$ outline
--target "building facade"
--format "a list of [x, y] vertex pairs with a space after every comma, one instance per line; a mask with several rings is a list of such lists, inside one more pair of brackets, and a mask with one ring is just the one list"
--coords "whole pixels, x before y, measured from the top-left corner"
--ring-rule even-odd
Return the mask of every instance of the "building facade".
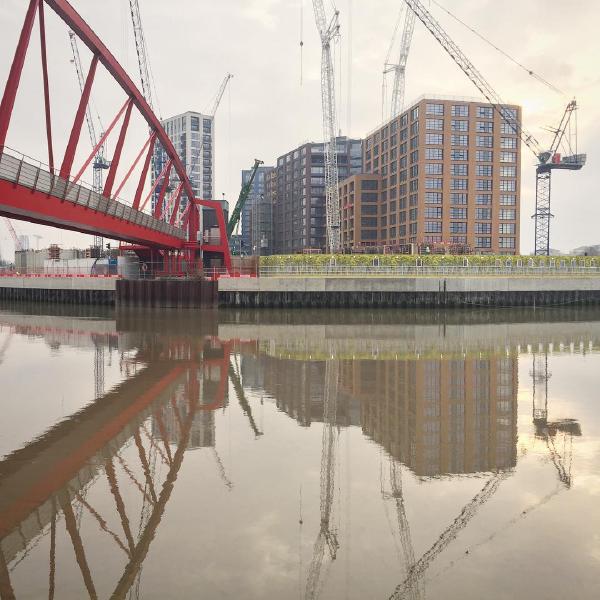
[[[204, 199], [214, 199], [214, 117], [195, 112], [188, 111], [182, 114], [162, 120], [162, 124], [188, 174], [195, 196]], [[158, 143], [154, 150], [152, 179], [154, 183], [163, 170], [168, 159], [162, 147]], [[179, 183], [179, 179], [173, 168], [170, 173], [170, 180], [169, 184], [174, 190]], [[158, 201], [161, 187], [159, 184], [153, 196], [152, 203], [153, 213]], [[179, 211], [183, 212], [187, 205], [188, 199], [186, 194], [182, 193]]]
[[[300, 252], [307, 250], [323, 251], [326, 247], [325, 178], [325, 144], [309, 142], [279, 157], [277, 163], [274, 183], [271, 188], [269, 200], [273, 208], [273, 225], [274, 253], [281, 254]], [[340, 180], [354, 174], [360, 173], [362, 169], [362, 140], [339, 137], [336, 140], [336, 153]]]
[[[261, 240], [272, 246], [272, 232], [271, 202], [267, 196], [267, 180], [270, 173], [275, 169], [271, 166], [259, 166], [241, 215], [241, 248], [242, 254], [258, 254], [261, 247]], [[246, 185], [250, 179], [253, 169], [242, 170], [242, 186]], [[266, 249], [263, 254], [267, 253]]]
[[[343, 230], [342, 242], [345, 249], [353, 249], [359, 246], [398, 247], [413, 244], [435, 247], [461, 247], [477, 253], [519, 254], [520, 196], [520, 138], [521, 108], [514, 105], [504, 106], [502, 115], [490, 104], [474, 101], [427, 97], [422, 97], [402, 114], [368, 135], [364, 144], [364, 173], [378, 176], [371, 179], [354, 178], [340, 183]], [[368, 186], [378, 186], [378, 202], [371, 201], [372, 189], [366, 190], [368, 200], [353, 194], [366, 182]]]

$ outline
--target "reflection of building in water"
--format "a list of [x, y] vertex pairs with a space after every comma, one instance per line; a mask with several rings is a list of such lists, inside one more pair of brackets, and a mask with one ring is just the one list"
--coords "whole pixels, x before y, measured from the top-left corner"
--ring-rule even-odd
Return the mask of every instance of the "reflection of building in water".
[[[323, 422], [323, 401], [325, 378], [325, 361], [282, 360], [264, 355], [262, 355], [255, 361], [256, 371], [261, 370], [265, 373], [262, 377], [265, 392], [275, 399], [277, 407], [299, 422], [302, 426], [308, 426], [314, 421]], [[340, 396], [337, 400], [336, 420], [338, 425], [359, 425], [360, 408], [352, 398]], [[259, 380], [259, 376], [255, 375], [250, 379]]]
[[510, 468], [516, 464], [517, 408], [517, 356], [499, 356], [488, 358], [430, 359], [387, 361], [342, 361], [340, 389], [342, 393], [360, 399], [362, 430], [387, 449], [394, 457], [413, 469], [417, 475], [428, 476], [446, 473], [465, 473]]

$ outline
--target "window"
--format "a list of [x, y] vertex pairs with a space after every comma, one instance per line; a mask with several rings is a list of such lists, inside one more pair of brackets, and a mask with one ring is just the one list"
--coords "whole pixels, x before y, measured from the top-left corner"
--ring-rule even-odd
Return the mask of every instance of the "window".
[[409, 220], [412, 221], [416, 221], [418, 217], [418, 210], [415, 208], [409, 210]]
[[478, 234], [491, 234], [491, 223], [475, 223], [475, 233]]
[[500, 223], [499, 226], [499, 233], [502, 234], [510, 235], [514, 235], [516, 230], [516, 224], [512, 223]]
[[410, 130], [411, 136], [415, 136], [418, 135], [419, 129], [419, 123], [420, 122], [416, 121], [411, 125]]
[[361, 190], [377, 190], [378, 188], [378, 181], [376, 180], [370, 180], [366, 179], [361, 181]]
[[443, 169], [443, 165], [440, 163], [426, 163], [425, 168], [425, 173], [428, 175], [442, 175]]
[[490, 194], [477, 194], [476, 199], [476, 204], [479, 205], [491, 205], [492, 201], [492, 195]]
[[427, 103], [426, 106], [426, 114], [431, 115], [444, 115], [444, 105], [442, 104]]
[[517, 110], [516, 108], [506, 107], [502, 107], [501, 111], [502, 113], [503, 118], [508, 121], [516, 121], [517, 119]]
[[516, 123], [504, 121], [501, 124], [501, 134], [516, 135], [518, 132], [518, 126]]
[[468, 180], [466, 179], [452, 179], [451, 182], [451, 189], [454, 190], [466, 190], [468, 185]]
[[419, 172], [418, 167], [418, 165], [415, 165], [410, 167], [410, 176], [411, 178], [418, 177]]
[[377, 227], [377, 218], [375, 217], [361, 217], [361, 227]]
[[450, 232], [450, 233], [457, 234], [466, 233], [467, 231], [467, 223], [465, 222], [450, 222], [449, 228]]
[[500, 220], [515, 220], [516, 216], [516, 210], [514, 209], [501, 209], [499, 212], [499, 216]]
[[510, 237], [508, 238], [504, 237], [500, 237], [499, 240], [499, 247], [501, 248], [505, 248], [514, 249], [516, 246], [516, 242], [515, 238]]
[[491, 209], [489, 208], [476, 208], [476, 214], [475, 216], [476, 220], [491, 220]]
[[489, 106], [491, 107], [478, 106], [476, 112], [477, 119], [478, 118], [486, 118], [490, 119], [493, 118], [493, 107]]
[[468, 165], [466, 164], [452, 164], [451, 167], [451, 175], [456, 176], [467, 176], [468, 174]]
[[442, 229], [442, 222], [438, 221], [425, 221], [425, 232], [428, 233], [441, 233]]
[[476, 138], [476, 145], [479, 147], [484, 147], [489, 148], [493, 147], [493, 136], [477, 135]]
[[512, 152], [501, 152], [500, 155], [500, 162], [507, 163], [515, 163], [516, 161], [516, 153]]
[[468, 201], [468, 195], [465, 193], [451, 193], [451, 204], [458, 205], [466, 205]]
[[500, 176], [503, 177], [516, 177], [516, 167], [514, 166], [501, 166], [500, 169]]
[[451, 236], [450, 238], [450, 242], [454, 244], [466, 244], [467, 240], [466, 236]]
[[191, 116], [191, 123], [190, 121], [191, 127], [191, 131], [199, 131], [199, 117], [193, 116]]
[[491, 177], [492, 175], [492, 166], [490, 165], [476, 165], [476, 175], [478, 176]]
[[442, 160], [443, 158], [443, 150], [440, 148], [426, 148], [425, 151], [425, 158], [428, 160]]
[[457, 131], [464, 132], [468, 131], [468, 121], [464, 120], [452, 120], [451, 123], [451, 127], [452, 131]]
[[455, 148], [451, 149], [451, 159], [455, 161], [467, 161], [468, 159], [468, 150], [464, 149], [453, 149]]
[[480, 150], [476, 151], [476, 161], [481, 162], [492, 162], [493, 158], [493, 152], [488, 150]]
[[512, 192], [516, 191], [516, 181], [511, 179], [507, 179], [509, 180], [500, 180], [500, 191], [507, 192]]
[[506, 149], [516, 149], [517, 147], [517, 138], [513, 138], [501, 137], [501, 148]]
[[441, 219], [442, 217], [442, 207], [425, 207], [425, 218], [436, 219]]
[[416, 151], [411, 152], [410, 156], [410, 160], [411, 164], [418, 162], [419, 159], [419, 155], [418, 150], [414, 150]]
[[493, 121], [477, 121], [476, 124], [476, 129], [477, 133], [493, 133]]
[[443, 119], [428, 119], [430, 118], [426, 119], [426, 129], [429, 130], [443, 130]]
[[515, 206], [516, 204], [516, 196], [507, 194], [504, 194], [500, 196], [500, 205], [505, 206]]
[[411, 180], [409, 186], [409, 188], [411, 192], [415, 192], [418, 191], [418, 180]]
[[425, 187], [429, 189], [442, 189], [443, 178], [426, 178], [425, 183]]
[[451, 145], [454, 146], [468, 146], [468, 135], [456, 134], [452, 134], [451, 139]]
[[461, 104], [459, 105], [453, 105], [451, 108], [451, 116], [456, 117], [468, 117], [469, 115], [469, 106], [465, 104]]
[[491, 191], [492, 189], [492, 180], [480, 180], [479, 178], [476, 182], [476, 189], [479, 191]]
[[467, 208], [459, 208], [451, 207], [450, 210], [450, 219], [467, 219]]
[[427, 133], [425, 137], [425, 143], [429, 145], [442, 145], [443, 143], [443, 134], [433, 134]]
[[376, 202], [379, 200], [378, 195], [377, 193], [371, 192], [363, 192], [361, 195], [361, 201], [364, 202]]
[[481, 248], [491, 248], [491, 237], [476, 237], [475, 239], [475, 243], [476, 247]]
[[441, 192], [426, 192], [425, 195], [425, 203], [428, 204], [441, 204], [442, 202], [443, 197]]

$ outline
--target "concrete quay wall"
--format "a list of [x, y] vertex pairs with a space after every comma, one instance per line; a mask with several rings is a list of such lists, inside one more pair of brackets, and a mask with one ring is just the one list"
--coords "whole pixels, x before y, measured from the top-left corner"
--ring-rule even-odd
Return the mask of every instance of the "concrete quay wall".
[[457, 307], [480, 306], [542, 306], [572, 304], [600, 304], [600, 276], [582, 276], [504, 277], [274, 277], [252, 278], [223, 278], [219, 280], [219, 304], [223, 306], [246, 307], [302, 307], [306, 308], [369, 307]]
[[12, 276], [10, 277], [0, 277], [0, 299], [28, 302], [40, 302], [78, 304], [97, 304], [112, 305], [115, 301], [116, 280], [114, 278], [92, 277], [28, 277]]

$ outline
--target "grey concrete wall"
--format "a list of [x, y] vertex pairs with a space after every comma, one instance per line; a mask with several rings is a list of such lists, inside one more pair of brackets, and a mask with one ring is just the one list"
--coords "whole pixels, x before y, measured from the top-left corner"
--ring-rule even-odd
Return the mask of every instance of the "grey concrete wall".
[[72, 277], [0, 277], [0, 299], [39, 302], [53, 302], [77, 304], [114, 304], [115, 296], [116, 279], [112, 278]]
[[541, 277], [370, 277], [366, 278], [342, 277], [298, 277], [228, 278], [219, 280], [219, 300], [221, 305], [229, 306], [284, 307], [345, 307], [493, 306], [558, 305], [573, 303], [600, 303], [600, 277], [573, 276]]

